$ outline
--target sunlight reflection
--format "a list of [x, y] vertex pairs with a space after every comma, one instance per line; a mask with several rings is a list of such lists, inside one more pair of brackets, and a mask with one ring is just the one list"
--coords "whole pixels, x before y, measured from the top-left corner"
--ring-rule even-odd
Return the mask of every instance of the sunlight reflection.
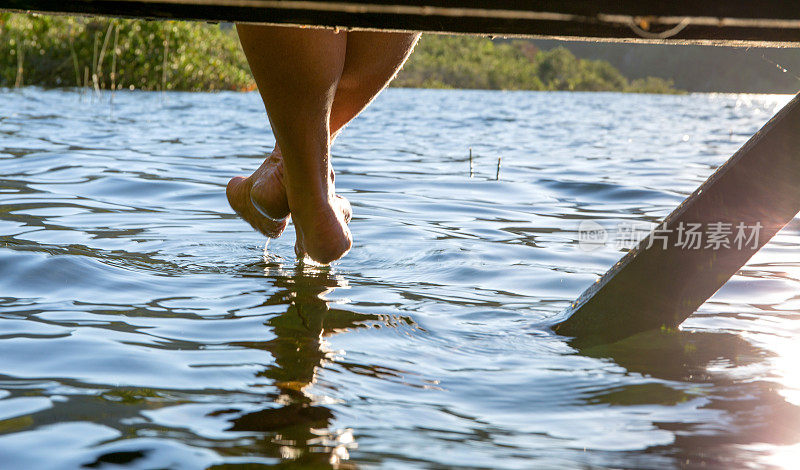
[[[319, 372], [341, 360], [345, 354], [344, 350], [334, 349], [326, 336], [349, 330], [356, 324], [347, 321], [344, 328], [332, 328], [326, 325], [331, 313], [330, 304], [344, 305], [348, 303], [348, 299], [330, 299], [326, 297], [337, 289], [348, 286], [346, 280], [328, 267], [313, 263], [301, 262], [286, 267], [283, 259], [269, 252], [265, 246], [263, 258], [265, 263], [264, 274], [285, 289], [285, 299], [289, 301], [289, 306], [282, 319], [271, 324], [276, 334], [288, 340], [288, 348], [273, 348], [272, 353], [277, 363], [285, 363], [294, 369], [298, 361], [307, 364], [307, 372], [299, 374], [297, 370], [287, 370], [277, 375], [291, 380], [276, 379], [273, 384], [282, 391], [274, 401], [287, 409], [308, 409], [327, 410], [326, 406], [341, 403], [339, 399], [320, 392], [316, 386]], [[306, 452], [327, 456], [327, 462], [335, 468], [342, 468], [343, 462], [349, 459], [349, 450], [357, 447], [352, 428], [336, 429], [330, 426], [332, 417], [315, 422], [326, 427], [309, 426], [303, 439], [281, 442], [280, 453], [282, 459], [301, 461]]]
[[[798, 244], [796, 218], [771, 243], [773, 251], [763, 250], [751, 259], [747, 268], [753, 269], [753, 277], [774, 283], [780, 281], [773, 289], [763, 288], [754, 292], [755, 296], [747, 299], [747, 304], [758, 306], [759, 312], [756, 317], [760, 325], [757, 329], [752, 325], [747, 325], [750, 330], [741, 335], [767, 353], [766, 364], [767, 368], [763, 373], [753, 372], [752, 377], [762, 377], [767, 382], [775, 385], [774, 391], [789, 407], [800, 407], [800, 343], [796, 340], [800, 334], [800, 323], [796, 315], [800, 303], [797, 294], [797, 287], [800, 282], [800, 266], [792, 254]], [[745, 447], [763, 456], [763, 463], [771, 467], [795, 469], [800, 458], [800, 444], [796, 443], [800, 420], [791, 410], [784, 410], [777, 419], [773, 418], [768, 426], [773, 435], [774, 444], [763, 444]], [[763, 107], [772, 104], [779, 107], [785, 99], [779, 95], [760, 97]]]
[[782, 387], [778, 392], [790, 403], [796, 406], [800, 406], [800, 366], [800, 343], [798, 343], [796, 337], [786, 337], [780, 338], [772, 336], [770, 342], [769, 346], [777, 355], [773, 362], [774, 368], [774, 372], [777, 376]]
[[761, 453], [766, 456], [761, 461], [762, 464], [771, 468], [777, 468], [787, 470], [797, 469], [797, 464], [800, 459], [800, 444], [794, 444], [796, 445], [780, 446], [765, 445], [755, 446], [745, 446], [749, 450]]

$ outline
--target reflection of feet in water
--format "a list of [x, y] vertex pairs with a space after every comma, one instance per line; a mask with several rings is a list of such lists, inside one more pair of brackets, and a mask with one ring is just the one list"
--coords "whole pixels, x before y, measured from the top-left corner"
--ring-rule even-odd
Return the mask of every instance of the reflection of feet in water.
[[261, 307], [273, 313], [265, 319], [264, 341], [243, 341], [227, 343], [230, 347], [264, 351], [266, 365], [256, 375], [260, 383], [267, 379], [263, 395], [256, 398], [264, 403], [253, 410], [253, 399], [239, 407], [223, 402], [217, 410], [207, 412], [207, 416], [226, 421], [225, 431], [250, 433], [249, 442], [240, 446], [226, 447], [224, 451], [228, 456], [257, 455], [278, 460], [288, 468], [354, 468], [347, 465], [349, 450], [356, 447], [352, 428], [334, 429], [336, 413], [329, 405], [336, 398], [326, 394], [338, 388], [329, 382], [316, 386], [321, 369], [343, 369], [371, 377], [401, 377], [405, 385], [411, 372], [364, 364], [351, 363], [340, 358], [340, 353], [326, 346], [327, 339], [336, 334], [346, 334], [378, 323], [385, 327], [414, 326], [414, 322], [408, 317], [359, 312], [348, 309], [340, 302], [330, 302], [327, 298], [336, 289], [347, 285], [345, 280], [330, 269], [299, 265], [286, 271], [280, 264], [272, 261], [265, 254], [265, 280], [271, 285]]
[[231, 207], [256, 230], [269, 237], [276, 238], [282, 233], [288, 223], [289, 208], [283, 181], [283, 170], [280, 152], [277, 148], [250, 177], [245, 178], [240, 176], [233, 178], [228, 183], [226, 193]]
[[[331, 275], [327, 269], [317, 270], [301, 269], [293, 274], [278, 271], [270, 276], [278, 289], [265, 301], [264, 305], [287, 305], [286, 312], [271, 317], [265, 324], [275, 337], [265, 342], [242, 343], [238, 346], [265, 350], [273, 358], [273, 362], [257, 376], [269, 378], [275, 390], [267, 394], [268, 402], [265, 408], [244, 413], [236, 409], [223, 409], [209, 414], [209, 416], [224, 416], [230, 424], [228, 431], [263, 433], [265, 438], [260, 451], [266, 456], [290, 460], [293, 464], [307, 468], [330, 468], [330, 464], [347, 458], [347, 445], [334, 430], [327, 431], [335, 415], [332, 410], [319, 404], [320, 398], [308, 389], [315, 383], [318, 369], [326, 358], [331, 359], [323, 344], [324, 336], [361, 327], [365, 320], [378, 320], [375, 316], [336, 309], [332, 311], [323, 296], [343, 284], [339, 278]], [[276, 435], [281, 437], [274, 441]]]

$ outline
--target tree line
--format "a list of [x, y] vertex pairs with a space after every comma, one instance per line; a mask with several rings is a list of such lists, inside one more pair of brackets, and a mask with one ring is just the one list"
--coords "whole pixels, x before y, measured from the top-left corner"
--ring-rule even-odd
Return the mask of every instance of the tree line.
[[608, 62], [630, 79], [635, 79], [650, 76], [674, 80], [675, 87], [692, 92], [777, 93], [796, 93], [800, 87], [800, 48], [730, 47], [690, 45], [673, 45], [571, 42], [548, 40], [530, 40], [533, 45], [542, 49], [565, 47], [578, 57], [600, 59]]
[[549, 50], [542, 50], [530, 41], [499, 41], [481, 37], [426, 34], [422, 37], [413, 54], [394, 82], [394, 86], [441, 88], [572, 91], [606, 91], [660, 93], [678, 93], [669, 79], [646, 77], [630, 80], [608, 62], [600, 60], [579, 59], [565, 47], [555, 47]]

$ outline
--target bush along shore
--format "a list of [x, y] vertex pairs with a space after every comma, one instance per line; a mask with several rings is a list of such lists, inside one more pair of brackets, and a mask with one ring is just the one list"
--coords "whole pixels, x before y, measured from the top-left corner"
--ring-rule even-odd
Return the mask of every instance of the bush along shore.
[[[173, 21], [155, 21], [0, 13], [0, 87], [32, 85], [47, 87], [91, 87], [97, 89], [123, 89], [207, 91], [222, 90], [253, 90], [255, 86], [234, 29], [228, 25]], [[529, 41], [493, 40], [481, 37], [425, 34], [411, 57], [392, 84], [397, 87], [526, 90], [610, 91], [654, 93], [680, 93], [669, 80], [651, 77], [630, 81], [606, 61], [579, 59], [566, 49], [540, 50]]]
[[238, 90], [253, 88], [253, 80], [233, 29], [201, 23], [32, 15], [2, 13], [0, 17], [0, 86], [36, 85], [46, 87], [62, 87], [85, 86], [101, 89], [187, 90], [191, 91]]

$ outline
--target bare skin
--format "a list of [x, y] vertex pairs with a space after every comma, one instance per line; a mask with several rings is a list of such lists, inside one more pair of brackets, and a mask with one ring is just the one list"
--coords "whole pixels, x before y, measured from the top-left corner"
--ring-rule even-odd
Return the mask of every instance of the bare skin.
[[350, 248], [353, 240], [347, 226], [352, 210], [346, 199], [335, 194], [333, 172], [330, 162], [330, 145], [340, 130], [366, 107], [394, 76], [410, 53], [419, 35], [403, 33], [345, 32], [284, 27], [237, 25], [240, 38], [264, 102], [277, 142], [275, 150], [249, 178], [236, 177], [229, 182], [227, 192], [232, 208], [257, 230], [274, 238], [284, 230], [290, 212], [295, 224], [297, 236], [295, 247], [298, 258], [307, 255], [317, 262], [328, 263], [342, 257]]
[[[227, 185], [226, 192], [229, 203], [236, 213], [246, 221], [256, 230], [270, 238], [277, 238], [287, 226], [289, 213], [288, 202], [283, 184], [283, 171], [279, 148], [273, 152], [251, 176], [246, 178], [239, 176], [232, 178]], [[260, 200], [261, 204], [255, 203], [255, 195]]]

